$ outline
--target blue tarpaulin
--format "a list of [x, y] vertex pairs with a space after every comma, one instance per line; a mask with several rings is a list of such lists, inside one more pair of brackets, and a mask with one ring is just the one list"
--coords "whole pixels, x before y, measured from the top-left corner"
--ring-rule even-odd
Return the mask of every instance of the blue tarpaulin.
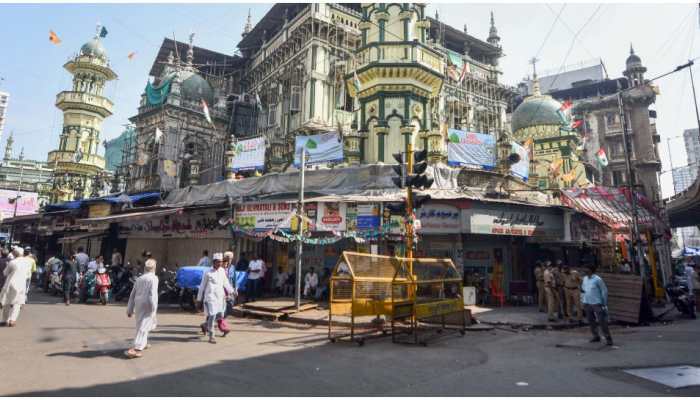
[[[64, 202], [62, 203], [50, 204], [45, 207], [45, 211], [49, 212], [69, 210], [79, 209], [84, 204], [103, 202], [108, 202], [114, 204], [119, 204], [127, 202], [124, 195], [120, 195], [118, 196], [109, 196], [87, 199]], [[141, 201], [157, 201], [160, 197], [160, 192], [147, 192], [145, 193], [141, 193], [130, 195], [128, 196], [129, 202], [134, 203]]]
[[233, 286], [234, 278], [235, 276], [235, 285], [236, 289], [240, 292], [245, 292], [245, 289], [247, 281], [247, 275], [248, 275], [246, 271], [235, 271], [235, 268], [231, 268], [229, 271], [229, 279], [232, 283]]
[[193, 289], [198, 289], [202, 279], [203, 274], [207, 271], [211, 269], [211, 267], [195, 266], [185, 266], [178, 269], [176, 276], [176, 281], [178, 286], [182, 288]]

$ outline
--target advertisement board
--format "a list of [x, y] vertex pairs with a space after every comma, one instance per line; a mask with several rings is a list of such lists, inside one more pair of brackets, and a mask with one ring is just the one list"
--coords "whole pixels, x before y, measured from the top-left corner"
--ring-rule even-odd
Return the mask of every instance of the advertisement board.
[[515, 142], [512, 142], [512, 153], [518, 154], [520, 158], [519, 162], [512, 165], [510, 169], [511, 173], [515, 176], [527, 181], [529, 176], [529, 153], [528, 149]]
[[316, 229], [319, 231], [346, 231], [346, 211], [347, 203], [330, 202], [328, 203], [318, 203], [317, 220], [317, 224]]
[[563, 215], [551, 210], [539, 209], [516, 209], [512, 208], [506, 209], [479, 204], [475, 204], [472, 208], [461, 210], [463, 228], [465, 233], [544, 237], [559, 240], [563, 239], [564, 233], [564, 226]]
[[235, 210], [234, 219], [235, 225], [241, 229], [246, 230], [266, 231], [276, 228], [290, 228], [289, 217], [293, 211], [293, 204], [289, 203], [275, 202], [270, 203], [248, 203], [237, 205]]
[[[0, 190], [0, 210], [2, 219], [17, 216], [36, 214], [39, 208], [38, 195], [36, 192], [27, 192], [21, 191], [19, 192], [11, 190]], [[18, 197], [16, 205], [15, 205], [14, 200], [17, 196]], [[15, 206], [16, 206], [16, 214], [15, 213]]]
[[465, 166], [489, 170], [495, 168], [496, 164], [496, 148], [495, 137], [492, 135], [453, 129], [448, 129], [448, 164], [454, 166]]
[[452, 205], [442, 204], [426, 204], [419, 209], [416, 213], [416, 217], [420, 220], [421, 224], [420, 233], [459, 233], [462, 231], [460, 215], [460, 210]]
[[256, 138], [238, 141], [234, 147], [234, 155], [232, 163], [230, 167], [234, 172], [249, 170], [261, 170], [264, 168], [265, 160], [265, 140], [263, 136]]
[[201, 214], [177, 214], [153, 218], [145, 218], [138, 220], [123, 222], [119, 223], [119, 232], [121, 237], [126, 236], [130, 238], [226, 238], [231, 236], [226, 227], [218, 222], [227, 213], [209, 211]]
[[358, 204], [356, 207], [356, 229], [361, 230], [366, 230], [377, 229], [380, 225], [380, 209], [379, 205], [375, 204]]
[[316, 135], [302, 136], [296, 136], [295, 141], [295, 148], [294, 165], [299, 168], [300, 164], [302, 149], [305, 149], [307, 157], [306, 161], [307, 165], [330, 162], [341, 162], [343, 159], [343, 144], [339, 134], [336, 132], [331, 132]]

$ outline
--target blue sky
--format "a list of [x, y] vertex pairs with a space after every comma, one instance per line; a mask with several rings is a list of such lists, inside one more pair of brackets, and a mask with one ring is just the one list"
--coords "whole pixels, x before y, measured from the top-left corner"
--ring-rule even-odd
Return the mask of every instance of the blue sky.
[[[7, 122], [1, 148], [10, 131], [14, 131], [17, 153], [22, 146], [28, 158], [45, 159], [46, 153], [57, 146], [63, 115], [54, 107], [55, 94], [70, 87], [70, 76], [61, 66], [94, 34], [96, 22], [100, 22], [110, 30], [104, 44], [119, 80], [109, 84], [105, 94], [115, 102], [115, 112], [103, 125], [103, 140], [118, 136], [130, 116], [134, 115], [157, 49], [165, 36], [185, 41], [191, 31], [196, 32], [195, 45], [230, 54], [235, 50], [249, 7], [252, 11], [254, 24], [270, 8], [269, 4], [44, 4], [21, 5], [0, 4], [0, 35], [3, 39], [0, 55], [0, 90], [10, 92]], [[437, 9], [441, 19], [460, 29], [466, 24], [470, 34], [483, 38], [488, 35], [490, 10], [494, 13], [505, 56], [501, 61], [503, 83], [514, 85], [532, 70], [527, 60], [535, 55], [539, 57], [538, 71], [557, 70], [563, 65], [602, 58], [611, 77], [621, 76], [631, 41], [648, 70], [648, 78], [671, 70], [691, 58], [699, 56], [697, 3], [659, 5], [651, 4], [519, 4], [430, 4], [429, 11], [432, 16]], [[682, 140], [676, 138], [684, 129], [696, 126], [688, 75], [686, 71], [659, 81], [661, 93], [655, 106], [658, 112], [657, 126], [663, 140], [659, 151], [666, 171], [670, 168], [666, 138], [670, 139], [674, 167], [685, 164], [686, 158]], [[662, 184], [667, 197], [672, 189], [670, 173], [663, 173]], [[48, 29], [54, 30], [64, 42], [57, 46], [48, 41]], [[134, 60], [127, 60], [127, 53], [138, 52]], [[696, 84], [700, 72], [695, 70]], [[553, 25], [552, 33], [544, 40]], [[553, 24], [560, 11], [560, 19]]]

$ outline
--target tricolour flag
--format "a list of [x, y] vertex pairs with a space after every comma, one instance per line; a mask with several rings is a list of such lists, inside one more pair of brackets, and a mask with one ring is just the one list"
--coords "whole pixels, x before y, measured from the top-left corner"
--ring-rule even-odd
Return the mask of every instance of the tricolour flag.
[[137, 52], [130, 52], [127, 56], [129, 60], [131, 60], [135, 57], [136, 53]]
[[601, 147], [596, 154], [596, 158], [598, 162], [602, 167], [605, 167], [609, 164], [608, 159], [604, 149]]
[[54, 31], [50, 30], [49, 33], [49, 39], [51, 43], [56, 44], [60, 44], [61, 42], [60, 38], [57, 35]]
[[577, 119], [573, 121], [572, 120], [571, 126], [570, 124], [571, 129], [576, 129], [582, 125], [583, 124], [583, 120], [581, 119]]
[[468, 64], [465, 62], [462, 69], [458, 82], [458, 84], [461, 84], [466, 75], [468, 68]]
[[357, 75], [357, 73], [358, 72], [354, 71], [353, 81], [353, 85], [357, 94], [358, 93], [361, 91], [361, 83]]
[[208, 106], [205, 100], [203, 99], [201, 99], [201, 103], [203, 108], [203, 112], [206, 119], [209, 123], [213, 125]]

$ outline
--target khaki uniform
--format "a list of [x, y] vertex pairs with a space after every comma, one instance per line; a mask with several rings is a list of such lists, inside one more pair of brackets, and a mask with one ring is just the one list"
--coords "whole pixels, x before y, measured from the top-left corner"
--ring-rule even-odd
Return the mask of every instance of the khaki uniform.
[[556, 316], [555, 316], [557, 308], [557, 295], [556, 280], [555, 276], [553, 272], [553, 268], [545, 268], [543, 275], [543, 281], [547, 302], [547, 311], [549, 320], [555, 320]]
[[569, 270], [571, 272], [562, 274], [563, 278], [566, 296], [565, 307], [566, 314], [570, 320], [573, 319], [572, 306], [576, 313], [576, 320], [580, 322], [583, 319], [583, 315], [580, 297], [580, 286], [582, 282], [582, 279], [579, 273], [575, 270]]
[[557, 267], [554, 267], [555, 274], [557, 285], [557, 305], [556, 309], [558, 313], [558, 318], [569, 317], [566, 313], [565, 300], [565, 293], [563, 279], [563, 270]]
[[534, 273], [536, 280], [536, 284], [538, 300], [538, 309], [541, 313], [546, 309], [546, 300], [544, 284], [544, 267], [539, 266], [534, 269]]

